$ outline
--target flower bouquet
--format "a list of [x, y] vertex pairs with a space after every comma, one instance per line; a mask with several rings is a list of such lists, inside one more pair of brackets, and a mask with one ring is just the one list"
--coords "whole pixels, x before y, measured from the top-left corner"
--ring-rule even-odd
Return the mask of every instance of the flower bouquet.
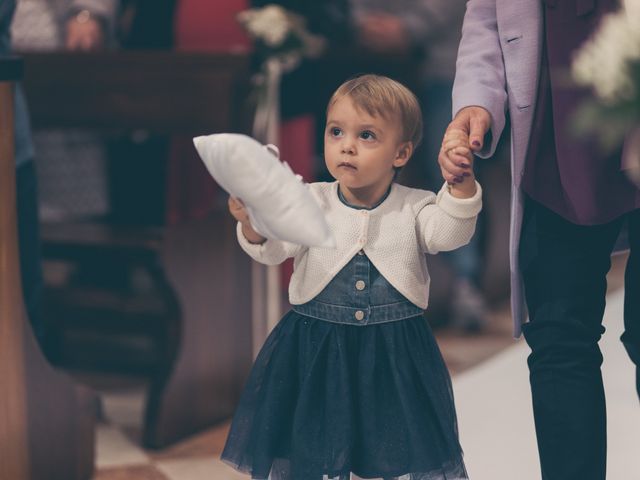
[[576, 129], [579, 134], [594, 134], [604, 150], [609, 152], [624, 144], [622, 166], [634, 182], [640, 185], [640, 0], [624, 0], [620, 9], [606, 16], [593, 36], [582, 46], [574, 60], [572, 67], [573, 78], [578, 84], [592, 88], [595, 94], [594, 98], [582, 105], [576, 115]]
[[253, 78], [256, 107], [256, 111], [254, 119], [253, 136], [263, 143], [277, 143], [277, 131], [279, 120], [279, 88], [281, 75], [296, 68], [304, 58], [318, 57], [325, 49], [326, 41], [323, 37], [310, 33], [306, 27], [306, 20], [301, 16], [286, 10], [279, 5], [269, 4], [262, 8], [244, 10], [238, 14], [238, 20], [254, 41], [254, 48], [260, 64], [259, 73]]

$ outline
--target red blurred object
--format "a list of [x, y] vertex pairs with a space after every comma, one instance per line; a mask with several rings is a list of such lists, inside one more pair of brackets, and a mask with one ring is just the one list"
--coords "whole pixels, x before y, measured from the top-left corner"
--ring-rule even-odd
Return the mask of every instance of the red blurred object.
[[175, 44], [177, 50], [200, 51], [248, 51], [251, 47], [250, 40], [236, 20], [236, 16], [240, 11], [249, 8], [249, 2], [245, 0], [216, 0], [212, 2], [208, 0], [179, 0], [176, 8], [175, 29]]

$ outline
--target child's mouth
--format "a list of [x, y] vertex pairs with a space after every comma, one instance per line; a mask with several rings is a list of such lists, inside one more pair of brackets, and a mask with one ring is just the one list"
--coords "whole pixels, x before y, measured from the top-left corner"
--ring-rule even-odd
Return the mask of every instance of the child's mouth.
[[341, 167], [354, 170], [358, 170], [357, 169], [354, 165], [347, 162], [342, 162], [338, 165], [339, 169]]

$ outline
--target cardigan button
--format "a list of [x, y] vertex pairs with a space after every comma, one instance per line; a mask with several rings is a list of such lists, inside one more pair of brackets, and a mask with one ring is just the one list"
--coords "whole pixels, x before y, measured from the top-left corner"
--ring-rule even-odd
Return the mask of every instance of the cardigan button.
[[363, 251], [362, 249], [358, 251], [358, 255], [363, 255], [365, 254], [364, 249]]
[[362, 280], [358, 280], [355, 284], [356, 289], [360, 291], [364, 290], [366, 285], [364, 281]]
[[356, 319], [356, 320], [361, 321], [364, 319], [364, 312], [361, 310], [357, 310], [354, 315]]

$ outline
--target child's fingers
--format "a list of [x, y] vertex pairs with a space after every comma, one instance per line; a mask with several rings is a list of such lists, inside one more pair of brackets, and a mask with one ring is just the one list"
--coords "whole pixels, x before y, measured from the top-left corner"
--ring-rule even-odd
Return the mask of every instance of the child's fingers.
[[451, 141], [457, 141], [463, 145], [469, 146], [469, 139], [468, 134], [459, 130], [452, 130], [446, 132], [443, 138], [442, 144]]
[[470, 165], [473, 161], [473, 154], [471, 150], [465, 147], [455, 147], [451, 148], [443, 148], [444, 153], [451, 158], [458, 158], [462, 159], [463, 163]]
[[240, 199], [236, 197], [230, 196], [229, 199], [230, 205], [232, 201], [234, 205], [238, 206], [238, 208], [244, 208], [245, 205], [244, 204]]
[[239, 199], [230, 196], [228, 200], [228, 204], [230, 212], [235, 219], [241, 222], [248, 222], [248, 214], [244, 205]]
[[441, 148], [444, 152], [450, 155], [452, 154], [465, 156], [472, 159], [472, 150], [469, 148], [466, 140], [452, 139], [447, 139], [443, 141]]
[[462, 129], [449, 126], [443, 138], [438, 159], [444, 179], [449, 183], [459, 183], [463, 181], [464, 177], [472, 175], [471, 168], [473, 164], [473, 154], [469, 146], [469, 137], [468, 132]]
[[461, 179], [459, 181], [465, 176], [469, 175], [469, 169], [470, 165], [465, 157], [452, 157], [443, 149], [441, 149], [438, 159], [443, 175], [446, 181], [453, 184], [457, 179]]
[[470, 168], [473, 163], [473, 155], [470, 149], [466, 147], [458, 147], [448, 148], [443, 147], [442, 151], [456, 166], [464, 168]]
[[468, 132], [463, 129], [450, 126], [446, 129], [445, 133], [445, 137], [450, 136], [457, 136], [464, 137], [468, 138], [469, 135]]
[[466, 141], [457, 139], [445, 139], [442, 144], [442, 148], [446, 151], [456, 148], [460, 150], [460, 151], [464, 150], [471, 151]]
[[229, 208], [232, 213], [241, 209], [242, 207], [236, 198], [235, 198], [231, 196], [228, 199], [228, 204]]
[[446, 154], [450, 157], [461, 157], [466, 159], [466, 163], [473, 162], [473, 153], [469, 148], [465, 147], [452, 147], [454, 148], [445, 149]]

